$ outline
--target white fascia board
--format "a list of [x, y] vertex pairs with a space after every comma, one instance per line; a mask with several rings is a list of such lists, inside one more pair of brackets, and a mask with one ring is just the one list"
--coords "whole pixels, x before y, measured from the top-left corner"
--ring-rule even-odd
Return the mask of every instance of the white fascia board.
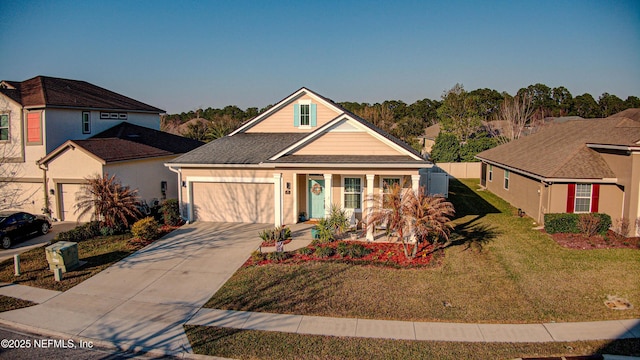
[[433, 164], [419, 164], [397, 163], [372, 164], [370, 163], [348, 163], [350, 164], [343, 163], [339, 164], [333, 163], [312, 163], [314, 164], [306, 163], [276, 163], [278, 168], [297, 168], [301, 169], [308, 168], [355, 168], [359, 169], [376, 168], [413, 168], [418, 169], [429, 168], [433, 167]]
[[583, 178], [549, 178], [515, 168], [496, 162], [485, 159], [484, 158], [476, 157], [482, 161], [492, 165], [494, 165], [512, 172], [527, 176], [541, 181], [547, 183], [613, 183], [617, 183], [618, 179], [616, 178], [587, 179]]
[[302, 95], [306, 94], [314, 98], [317, 102], [322, 104], [333, 109], [337, 112], [343, 112], [341, 110], [312, 91], [308, 89], [303, 87], [288, 97], [276, 104], [271, 108], [264, 113], [257, 116], [252, 120], [248, 122], [228, 135], [226, 136], [232, 136], [238, 133], [242, 132], [249, 127], [253, 126], [256, 123], [262, 121], [263, 118], [267, 117], [273, 113], [280, 110], [283, 107], [295, 99]]
[[186, 168], [190, 169], [197, 168], [275, 168], [274, 164], [266, 164], [262, 163], [258, 164], [201, 164], [195, 163], [197, 164], [191, 163], [165, 163], [164, 166], [166, 167], [181, 168]]

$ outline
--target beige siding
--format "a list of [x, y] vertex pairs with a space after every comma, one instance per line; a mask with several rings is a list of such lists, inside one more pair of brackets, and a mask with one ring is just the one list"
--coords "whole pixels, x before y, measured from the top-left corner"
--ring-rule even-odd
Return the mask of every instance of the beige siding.
[[384, 143], [366, 132], [330, 132], [323, 135], [295, 153], [295, 155], [402, 155], [399, 151]]
[[540, 181], [522, 176], [514, 172], [510, 172], [509, 177], [509, 189], [504, 189], [504, 177], [505, 171], [497, 166], [493, 166], [493, 178], [490, 182], [487, 175], [487, 189], [508, 202], [515, 207], [523, 210], [527, 215], [540, 222], [542, 221], [542, 213], [540, 209], [541, 196], [543, 191], [543, 186]]
[[150, 203], [153, 199], [163, 199], [163, 195], [161, 189], [161, 181], [167, 182], [167, 190], [165, 194], [165, 199], [173, 199], [177, 198], [178, 185], [176, 174], [168, 169], [162, 164], [176, 157], [172, 157], [158, 158], [145, 160], [129, 161], [121, 163], [109, 164], [104, 167], [104, 172], [114, 175], [125, 185], [138, 190], [138, 195], [141, 199]]
[[217, 183], [195, 182], [193, 186], [193, 206], [194, 220], [198, 221], [231, 222], [262, 223], [274, 223], [274, 197], [273, 184], [237, 183]]
[[[297, 214], [294, 214], [294, 189], [293, 182], [294, 184], [293, 172], [282, 172], [282, 188], [281, 192], [283, 201], [282, 202], [282, 211], [283, 215], [282, 220], [284, 224], [288, 224], [294, 221], [295, 218], [297, 218]], [[289, 184], [290, 188], [287, 194], [287, 183]]]
[[[311, 97], [305, 95], [287, 104], [282, 108], [261, 121], [261, 122], [248, 130], [246, 132], [261, 132], [265, 133], [276, 132], [311, 132], [325, 124], [339, 115], [339, 113], [312, 99]], [[312, 100], [313, 103], [317, 104], [316, 112], [317, 126], [313, 128], [298, 128], [294, 127], [294, 105], [300, 100]]]

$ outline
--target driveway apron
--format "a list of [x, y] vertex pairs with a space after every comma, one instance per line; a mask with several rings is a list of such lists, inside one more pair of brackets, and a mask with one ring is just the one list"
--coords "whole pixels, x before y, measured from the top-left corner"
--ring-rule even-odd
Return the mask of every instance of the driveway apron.
[[190, 352], [191, 348], [182, 327], [231, 276], [244, 262], [261, 241], [257, 235], [260, 230], [271, 226], [266, 224], [214, 223], [196, 223], [186, 225], [67, 291], [37, 306], [0, 313], [0, 318], [6, 321], [39, 329], [109, 342], [123, 349], [155, 349], [167, 353]]

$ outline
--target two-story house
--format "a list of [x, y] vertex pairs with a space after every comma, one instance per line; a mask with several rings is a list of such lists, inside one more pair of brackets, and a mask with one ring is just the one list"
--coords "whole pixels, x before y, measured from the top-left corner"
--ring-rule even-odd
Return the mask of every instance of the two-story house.
[[[123, 183], [143, 190], [146, 199], [176, 196], [174, 189], [177, 185], [174, 175], [162, 166], [163, 162], [200, 145], [201, 143], [160, 132], [160, 114], [165, 111], [87, 82], [43, 76], [38, 76], [22, 82], [10, 81], [0, 81], [0, 152], [2, 159], [0, 163], [0, 209], [18, 209], [34, 213], [50, 212], [55, 219], [75, 220], [72, 209], [76, 193], [86, 177], [108, 173], [117, 175]], [[147, 184], [153, 180], [153, 187]]]

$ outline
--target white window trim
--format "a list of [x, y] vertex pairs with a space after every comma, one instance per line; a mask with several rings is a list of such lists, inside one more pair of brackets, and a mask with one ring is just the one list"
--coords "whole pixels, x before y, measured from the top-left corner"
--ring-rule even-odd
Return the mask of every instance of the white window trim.
[[488, 181], [491, 182], [492, 182], [493, 178], [493, 165], [491, 164], [489, 164], [488, 173]]
[[510, 171], [505, 169], [504, 172], [503, 187], [505, 190], [509, 190], [510, 184]]
[[[591, 184], [577, 183], [576, 185], [574, 197], [574, 213], [589, 213], [591, 212], [593, 197], [593, 185]], [[589, 193], [588, 198], [589, 202], [587, 211], [578, 211], [577, 208], [577, 200], [580, 199], [587, 199], [587, 196], [578, 196], [578, 186], [581, 185], [588, 185], [589, 187]]]
[[[341, 205], [343, 209], [352, 210], [357, 213], [361, 213], [363, 209], [364, 193], [364, 177], [355, 175], [341, 175]], [[353, 209], [351, 208], [346, 208], [345, 203], [345, 178], [356, 178], [360, 179], [360, 208]]]
[[6, 115], [7, 117], [7, 139], [5, 140], [0, 139], [0, 142], [5, 143], [9, 143], [11, 138], [11, 120], [10, 113], [0, 113], [0, 115]]
[[302, 122], [302, 107], [300, 106], [300, 108], [298, 116], [299, 116], [298, 121], [299, 125], [298, 128], [301, 129], [311, 129], [311, 107], [312, 101], [308, 99], [304, 99], [306, 100], [300, 100], [298, 101], [298, 105], [307, 105], [309, 106], [309, 124], [307, 125], [303, 125]]
[[387, 179], [397, 179], [399, 184], [402, 186], [402, 176], [380, 176], [379, 183], [379, 190], [380, 194], [384, 194], [384, 180]]

